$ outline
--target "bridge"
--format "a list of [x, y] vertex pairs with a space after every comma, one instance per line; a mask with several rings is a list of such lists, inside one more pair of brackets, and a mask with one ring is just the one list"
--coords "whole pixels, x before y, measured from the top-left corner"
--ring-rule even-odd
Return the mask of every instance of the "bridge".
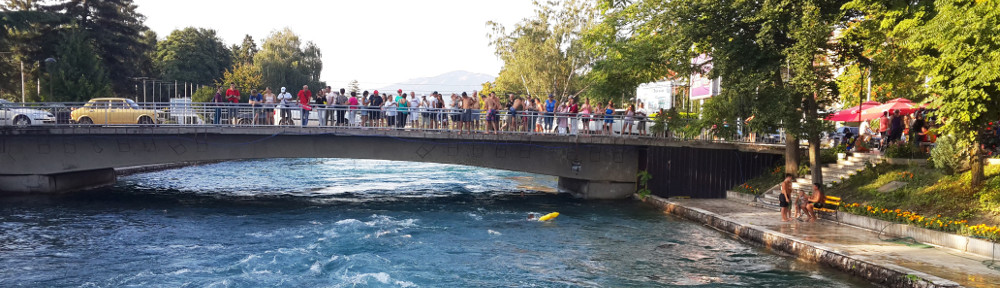
[[[766, 158], [759, 164], [773, 164], [781, 152], [780, 147], [697, 141], [675, 141], [659, 138], [647, 138], [511, 134], [489, 135], [482, 134], [460, 135], [446, 132], [274, 126], [270, 127], [110, 127], [66, 125], [0, 129], [0, 191], [19, 193], [41, 193], [64, 192], [113, 184], [117, 178], [113, 168], [184, 162], [276, 158], [343, 158], [425, 162], [463, 165], [558, 176], [560, 188], [583, 198], [592, 199], [625, 198], [635, 191], [636, 175], [640, 169], [673, 174], [687, 173], [695, 177], [703, 177], [699, 185], [712, 182], [711, 177], [723, 178], [747, 159]], [[752, 173], [741, 173], [717, 187], [724, 189], [746, 180]], [[669, 178], [654, 174], [654, 181]], [[663, 183], [672, 186], [679, 183]]]
[[638, 171], [647, 171], [654, 176], [648, 187], [657, 195], [703, 198], [722, 198], [726, 190], [772, 167], [780, 160], [784, 146], [708, 140], [682, 140], [645, 135], [629, 136], [588, 134], [584, 135], [515, 132], [459, 134], [445, 129], [425, 129], [410, 126], [394, 127], [319, 126], [195, 124], [168, 123], [116, 125], [65, 123], [61, 124], [0, 126], [0, 193], [61, 193], [109, 185], [116, 182], [115, 168], [189, 162], [279, 158], [341, 158], [423, 162], [472, 166], [557, 176], [560, 190], [588, 199], [611, 199], [628, 197], [635, 191]]

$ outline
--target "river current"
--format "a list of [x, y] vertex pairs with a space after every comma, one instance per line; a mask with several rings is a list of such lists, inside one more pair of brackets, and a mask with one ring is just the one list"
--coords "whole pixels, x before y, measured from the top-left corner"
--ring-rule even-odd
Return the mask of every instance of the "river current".
[[[278, 159], [219, 163], [122, 177], [117, 186], [67, 195], [0, 198], [0, 287], [266, 287], [652, 287], [673, 286], [862, 287], [870, 285], [828, 268], [777, 255], [714, 230], [664, 214], [647, 205], [633, 201], [584, 201], [550, 192], [556, 181], [553, 177], [459, 166], [364, 160], [320, 159]], [[551, 222], [529, 221], [528, 215], [542, 215], [556, 211], [562, 214]]]

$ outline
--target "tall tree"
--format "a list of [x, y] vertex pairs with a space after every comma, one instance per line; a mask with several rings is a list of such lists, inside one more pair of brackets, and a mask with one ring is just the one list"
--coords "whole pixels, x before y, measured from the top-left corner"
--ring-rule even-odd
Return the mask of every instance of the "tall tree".
[[299, 37], [288, 28], [284, 29], [272, 32], [268, 37], [263, 40], [260, 51], [254, 57], [254, 65], [258, 67], [262, 74], [262, 85], [269, 87], [292, 87], [297, 88], [301, 85], [308, 85], [312, 88], [324, 87], [325, 83], [319, 81], [322, 64], [320, 49], [310, 42], [305, 45], [305, 52]]
[[903, 20], [927, 17], [933, 10], [933, 0], [854, 0], [845, 4], [842, 8], [848, 17], [844, 22], [836, 48], [837, 54], [837, 64], [843, 67], [843, 72], [837, 79], [842, 102], [847, 106], [855, 106], [866, 100], [870, 94], [872, 100], [883, 102], [895, 98], [902, 97], [917, 101], [922, 100], [927, 94], [923, 78], [917, 69], [909, 65], [911, 60], [917, 56], [915, 51], [905, 46], [905, 29], [896, 29]]
[[109, 74], [113, 89], [117, 93], [128, 93], [133, 91], [134, 80], [131, 78], [140, 76], [140, 65], [135, 64], [143, 62], [148, 50], [143, 43], [142, 32], [149, 29], [143, 24], [145, 17], [136, 11], [137, 6], [130, 0], [63, 0], [51, 5], [44, 6], [44, 10], [64, 15], [65, 24], [76, 23], [94, 40], [94, 47]]
[[54, 102], [84, 102], [93, 98], [111, 96], [111, 85], [109, 79], [86, 31], [79, 29], [67, 29], [62, 32], [63, 38], [56, 50], [56, 62], [45, 64], [52, 66], [48, 69], [51, 78], [42, 83], [45, 87], [53, 90], [51, 94], [43, 92], [45, 101]]
[[529, 93], [540, 95], [551, 93], [565, 97], [577, 94], [588, 87], [578, 82], [580, 74], [594, 61], [590, 51], [585, 47], [582, 38], [586, 30], [597, 23], [597, 9], [587, 1], [574, 0], [565, 1], [535, 2], [536, 7], [535, 16], [518, 23], [509, 33], [503, 25], [493, 22], [487, 23], [491, 27], [490, 40], [497, 56], [505, 62], [495, 82], [498, 91]]
[[980, 143], [986, 133], [987, 123], [1000, 120], [1000, 52], [1000, 39], [997, 35], [997, 26], [1000, 22], [1000, 0], [936, 0], [934, 5], [938, 13], [925, 22], [920, 17], [905, 21], [900, 25], [909, 32], [910, 40], [908, 48], [918, 51], [919, 55], [912, 64], [929, 78], [929, 84], [935, 94], [939, 95], [935, 102], [939, 108], [938, 117], [944, 122], [940, 130], [946, 134], [953, 134], [964, 143], [972, 146], [971, 161], [972, 174], [971, 183], [974, 187], [980, 185], [985, 178], [983, 170], [983, 152]]
[[259, 50], [256, 43], [252, 37], [248, 33], [244, 38], [241, 44], [237, 45], [233, 45], [231, 49], [233, 54], [233, 63], [253, 64], [253, 59], [256, 54]]
[[5, 29], [0, 29], [0, 93], [0, 97], [18, 101], [22, 99], [21, 90], [22, 63], [25, 80], [25, 97], [27, 101], [41, 101], [37, 91], [36, 80], [43, 74], [40, 68], [41, 61], [54, 55], [54, 48], [59, 39], [59, 34], [54, 32], [54, 28], [60, 21], [58, 15], [40, 10], [38, 1], [32, 0], [7, 0], [0, 8], [0, 25]]
[[157, 43], [157, 47], [155, 60], [162, 79], [203, 84], [212, 83], [222, 78], [224, 72], [231, 67], [232, 61], [231, 53], [222, 42], [214, 30], [210, 29], [188, 27], [181, 30], [175, 30], [163, 41]]

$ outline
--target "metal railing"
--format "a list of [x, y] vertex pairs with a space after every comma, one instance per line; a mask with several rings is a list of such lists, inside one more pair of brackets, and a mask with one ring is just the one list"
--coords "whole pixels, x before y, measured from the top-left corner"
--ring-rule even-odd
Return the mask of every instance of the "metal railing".
[[[200, 103], [185, 101], [138, 103], [123, 99], [83, 103], [21, 103], [0, 102], [0, 122], [0, 126], [28, 126], [43, 125], [150, 126], [159, 127], [182, 126], [254, 127], [286, 126], [421, 131], [434, 131], [446, 133], [533, 134], [620, 137], [645, 137], [684, 140], [770, 144], [780, 144], [781, 140], [762, 135], [738, 135], [728, 139], [715, 136], [707, 129], [686, 135], [674, 134], [666, 123], [658, 122], [638, 112], [630, 116], [619, 110], [609, 115], [602, 109], [596, 113], [549, 113], [538, 111], [524, 111], [467, 109], [382, 106], [317, 105], [304, 108], [297, 103], [279, 104], [215, 103]], [[664, 129], [653, 129], [653, 125], [665, 125]], [[653, 130], [663, 131], [654, 135]]]

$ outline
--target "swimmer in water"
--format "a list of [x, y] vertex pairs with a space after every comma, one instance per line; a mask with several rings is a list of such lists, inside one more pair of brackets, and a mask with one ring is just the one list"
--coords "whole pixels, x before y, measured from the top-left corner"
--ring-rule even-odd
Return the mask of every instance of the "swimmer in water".
[[537, 219], [535, 215], [535, 213], [529, 213], [527, 220], [535, 220]]

